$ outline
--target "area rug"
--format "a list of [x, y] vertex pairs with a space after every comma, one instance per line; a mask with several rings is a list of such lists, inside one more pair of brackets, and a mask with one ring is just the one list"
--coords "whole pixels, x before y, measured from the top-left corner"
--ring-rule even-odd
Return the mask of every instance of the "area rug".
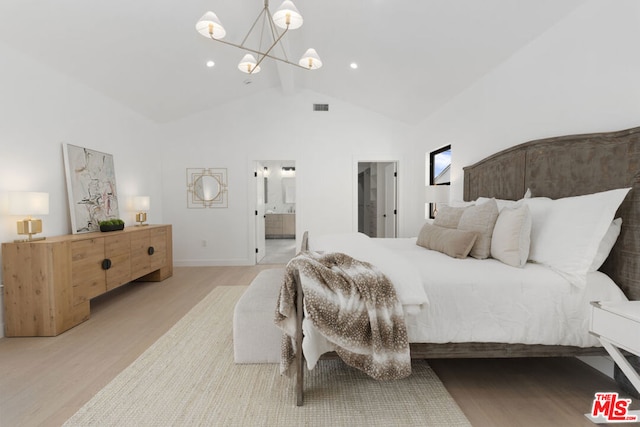
[[412, 375], [402, 380], [378, 382], [336, 360], [321, 361], [315, 369], [305, 374], [305, 404], [301, 408], [295, 405], [295, 379], [280, 375], [276, 364], [250, 365], [236, 365], [233, 360], [232, 321], [234, 305], [247, 287], [223, 286], [216, 288], [135, 361], [115, 378], [66, 422], [65, 426], [313, 426], [470, 426], [469, 422], [436, 375], [425, 361], [414, 361]]

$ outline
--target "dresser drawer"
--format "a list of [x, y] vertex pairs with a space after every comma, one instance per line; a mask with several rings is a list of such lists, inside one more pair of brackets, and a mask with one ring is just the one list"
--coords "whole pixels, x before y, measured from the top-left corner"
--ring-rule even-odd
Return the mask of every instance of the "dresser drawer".
[[591, 332], [612, 342], [616, 346], [627, 350], [635, 354], [640, 354], [640, 301], [626, 301], [628, 302], [610, 303], [592, 303]]

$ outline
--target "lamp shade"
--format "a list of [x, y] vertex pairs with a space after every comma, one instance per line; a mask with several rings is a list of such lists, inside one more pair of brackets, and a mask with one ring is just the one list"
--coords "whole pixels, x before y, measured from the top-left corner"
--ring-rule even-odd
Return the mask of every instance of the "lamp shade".
[[24, 215], [28, 216], [35, 215], [49, 215], [49, 194], [42, 192], [9, 192], [9, 213], [13, 215]]
[[238, 65], [238, 69], [243, 72], [249, 74], [255, 74], [261, 71], [260, 66], [256, 66], [257, 62], [255, 58], [252, 54], [246, 54]]
[[425, 187], [425, 201], [429, 203], [448, 203], [449, 201], [450, 185], [430, 185]]
[[150, 197], [146, 196], [135, 196], [133, 199], [133, 207], [135, 211], [148, 211], [150, 208]]
[[303, 22], [303, 19], [301, 15], [298, 11], [293, 2], [289, 0], [285, 0], [278, 9], [273, 15], [273, 20], [276, 25], [281, 28], [286, 29], [296, 29], [302, 26]]
[[299, 62], [299, 65], [305, 68], [312, 70], [318, 69], [318, 68], [322, 67], [322, 62], [319, 57], [315, 49], [309, 48], [302, 57]]
[[208, 38], [212, 37], [215, 39], [221, 39], [225, 37], [226, 31], [215, 13], [209, 11], [203, 15], [201, 19], [196, 23], [196, 30], [202, 35]]

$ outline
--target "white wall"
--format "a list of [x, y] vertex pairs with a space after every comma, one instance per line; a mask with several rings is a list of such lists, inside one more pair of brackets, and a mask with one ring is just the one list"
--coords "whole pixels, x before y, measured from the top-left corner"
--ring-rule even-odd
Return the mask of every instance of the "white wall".
[[[0, 43], [0, 57], [2, 61], [0, 68], [0, 178], [0, 195], [6, 200], [7, 191], [37, 191], [48, 192], [50, 196], [50, 214], [42, 217], [44, 237], [71, 233], [62, 148], [64, 142], [113, 154], [120, 204], [129, 195], [151, 195], [152, 206], [149, 216], [152, 222], [162, 222], [161, 166], [159, 153], [155, 144], [157, 127], [110, 100]], [[6, 206], [0, 206], [0, 242], [9, 242], [22, 237], [16, 234], [16, 221], [21, 218], [7, 215]], [[130, 224], [134, 223], [133, 213], [120, 211], [120, 216]]]
[[[165, 126], [162, 133], [167, 136], [163, 150], [164, 215], [167, 222], [174, 224], [174, 258], [177, 265], [237, 265], [253, 263], [253, 231], [255, 190], [252, 161], [285, 159], [296, 161], [296, 207], [297, 237], [305, 230], [315, 233], [345, 232], [354, 230], [355, 176], [354, 165], [360, 160], [399, 160], [400, 175], [406, 178], [400, 189], [408, 193], [414, 178], [424, 185], [424, 151], [416, 163], [410, 153], [414, 144], [406, 126], [376, 114], [307, 91], [286, 97], [276, 90], [269, 90], [247, 99]], [[222, 167], [228, 169], [229, 205], [227, 209], [186, 209], [186, 167]], [[330, 103], [330, 112], [312, 112], [313, 102]], [[413, 209], [407, 207], [404, 218], [400, 209], [401, 231], [411, 235], [417, 232], [412, 229], [402, 230], [402, 217], [407, 222]], [[209, 242], [206, 247], [201, 246], [202, 239]]]
[[592, 0], [583, 6], [451, 101], [436, 113], [427, 118], [417, 129], [431, 144], [432, 150], [447, 143], [452, 144], [452, 192], [455, 198], [462, 198], [462, 167], [474, 163], [499, 150], [534, 139], [570, 134], [620, 130], [640, 125], [640, 56], [636, 54], [640, 37], [640, 3], [633, 0], [604, 1]]

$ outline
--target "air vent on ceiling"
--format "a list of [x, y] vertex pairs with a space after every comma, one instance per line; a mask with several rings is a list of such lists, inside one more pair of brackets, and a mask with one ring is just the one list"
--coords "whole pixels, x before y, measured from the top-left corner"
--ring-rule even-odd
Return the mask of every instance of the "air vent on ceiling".
[[329, 104], [313, 104], [313, 111], [329, 111]]

